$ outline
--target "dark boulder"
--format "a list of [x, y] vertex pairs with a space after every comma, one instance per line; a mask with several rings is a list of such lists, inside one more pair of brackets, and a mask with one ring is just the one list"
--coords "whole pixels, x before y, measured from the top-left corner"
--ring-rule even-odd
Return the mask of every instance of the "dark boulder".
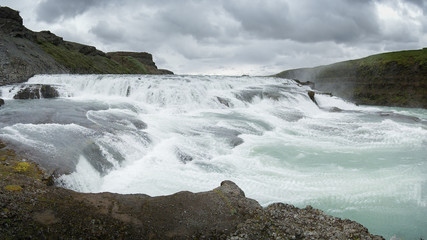
[[219, 103], [220, 103], [226, 106], [227, 107], [232, 107], [232, 104], [229, 99], [224, 98], [220, 97], [216, 97]]
[[13, 98], [16, 99], [39, 99], [40, 97], [40, 93], [38, 89], [30, 88], [29, 86], [18, 91]]
[[21, 90], [18, 91], [13, 98], [16, 99], [31, 99], [50, 98], [55, 98], [59, 96], [59, 94], [57, 90], [53, 87], [49, 85], [43, 85], [40, 84], [36, 85], [30, 85], [22, 86]]
[[4, 102], [5, 103], [3, 99], [0, 98], [0, 108], [3, 104], [4, 106]]
[[177, 148], [175, 151], [177, 157], [183, 164], [184, 162], [184, 164], [193, 160], [193, 157], [190, 155]]
[[314, 89], [315, 85], [315, 83], [310, 81], [307, 81], [303, 82], [297, 79], [291, 79], [293, 80], [299, 85], [308, 86], [313, 89]]
[[311, 100], [317, 105], [318, 105], [317, 101], [315, 99], [315, 92], [310, 90], [309, 92], [308, 90], [308, 95]]
[[54, 98], [59, 97], [59, 94], [57, 90], [53, 87], [49, 85], [41, 85], [40, 90], [41, 93], [43, 98]]

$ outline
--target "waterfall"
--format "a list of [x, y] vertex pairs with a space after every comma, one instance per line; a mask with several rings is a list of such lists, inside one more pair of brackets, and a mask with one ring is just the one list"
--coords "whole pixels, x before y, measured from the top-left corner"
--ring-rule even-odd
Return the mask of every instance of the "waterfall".
[[[427, 111], [423, 109], [410, 109], [358, 106], [339, 98], [318, 92], [314, 95], [315, 103], [308, 95], [309, 88], [291, 80], [265, 77], [114, 75], [36, 75], [23, 85], [40, 84], [51, 85], [58, 90], [60, 97], [56, 99], [12, 100], [20, 85], [0, 87], [1, 94], [7, 103], [0, 108], [0, 138], [8, 141], [23, 153], [28, 153], [45, 168], [55, 170], [61, 174], [57, 181], [58, 185], [78, 191], [91, 192], [145, 193], [151, 195], [162, 195], [184, 190], [203, 191], [214, 188], [221, 181], [227, 179], [237, 182], [248, 196], [257, 200], [264, 205], [280, 201], [302, 206], [310, 204], [336, 216], [351, 218], [359, 221], [375, 232], [399, 231], [410, 225], [422, 231], [427, 215]], [[397, 219], [387, 227], [380, 224], [385, 219]]]

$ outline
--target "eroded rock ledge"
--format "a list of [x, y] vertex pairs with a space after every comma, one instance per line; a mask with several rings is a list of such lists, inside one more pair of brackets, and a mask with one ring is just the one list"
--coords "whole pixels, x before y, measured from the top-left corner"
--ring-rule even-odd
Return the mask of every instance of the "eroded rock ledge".
[[382, 237], [371, 235], [365, 227], [353, 221], [341, 219], [326, 215], [322, 211], [308, 207], [301, 209], [282, 203], [275, 203], [263, 209], [257, 201], [245, 197], [244, 192], [232, 181], [223, 181], [220, 186], [210, 191], [198, 193], [182, 192], [167, 196], [152, 197], [142, 194], [129, 194], [125, 195], [110, 193], [84, 194], [53, 186], [52, 178], [45, 174], [36, 164], [24, 160], [0, 141], [0, 236], [5, 239], [164, 239], [383, 239]]

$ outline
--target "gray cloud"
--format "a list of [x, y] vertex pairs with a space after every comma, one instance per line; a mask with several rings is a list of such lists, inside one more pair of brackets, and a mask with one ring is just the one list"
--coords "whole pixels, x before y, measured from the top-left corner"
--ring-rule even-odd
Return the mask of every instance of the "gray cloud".
[[64, 18], [74, 17], [86, 11], [90, 8], [102, 2], [103, 1], [89, 0], [72, 0], [74, 1], [66, 0], [45, 0], [38, 5], [36, 9], [37, 15], [38, 20], [47, 22], [51, 23], [60, 20]]
[[304, 42], [330, 41], [343, 42], [355, 41], [365, 37], [375, 35], [378, 31], [379, 27], [372, 1], [345, 1], [339, 0], [331, 1], [311, 1], [307, 0], [293, 1], [282, 1], [278, 0], [270, 1], [262, 1], [258, 0], [250, 4], [242, 4], [242, 1], [224, 1], [224, 8], [239, 21], [240, 21], [244, 29], [258, 38], [262, 38], [289, 39]]
[[[315, 66], [360, 57], [387, 50], [411, 49], [425, 47], [427, 38], [426, 0], [326, 0], [322, 1], [304, 0], [179, 0], [105, 0], [101, 1], [89, 0], [45, 0], [39, 3], [29, 0], [16, 1], [6, 0], [7, 4], [19, 6], [28, 5], [22, 13], [31, 14], [30, 18], [23, 15], [25, 22], [44, 29], [49, 29], [71, 41], [77, 41], [96, 46], [105, 51], [129, 50], [151, 52], [159, 61], [158, 65], [178, 73], [231, 73], [270, 74], [287, 68]], [[389, 12], [378, 12], [381, 6], [389, 6]]]
[[223, 0], [224, 9], [227, 11], [239, 22], [240, 22], [244, 30], [254, 34], [258, 37], [265, 38], [281, 38], [286, 36], [291, 28], [290, 13], [289, 7], [287, 1], [274, 0], [270, 1], [254, 0], [248, 4], [248, 1], [231, 1]]
[[90, 32], [95, 34], [102, 42], [106, 43], [123, 41], [124, 37], [125, 38], [123, 29], [116, 25], [113, 25], [103, 20], [100, 20], [94, 27], [90, 29]]

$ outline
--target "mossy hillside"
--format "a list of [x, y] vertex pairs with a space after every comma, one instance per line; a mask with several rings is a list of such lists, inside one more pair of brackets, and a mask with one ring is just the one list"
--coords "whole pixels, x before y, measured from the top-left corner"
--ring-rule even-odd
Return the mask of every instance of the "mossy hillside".
[[147, 74], [149, 73], [144, 65], [132, 56], [121, 56], [117, 62], [123, 67], [127, 69], [130, 73], [139, 74]]
[[46, 41], [42, 41], [38, 43], [44, 51], [53, 57], [58, 62], [67, 68], [72, 73], [109, 74], [150, 74], [145, 65], [133, 57], [131, 56], [122, 56], [118, 59], [112, 59], [103, 55], [86, 55], [78, 51], [72, 44], [76, 45], [75, 43], [65, 44], [60, 44], [56, 45]]
[[[320, 71], [318, 77], [321, 78], [327, 78], [339, 76], [345, 76], [350, 77], [355, 75], [360, 78], [367, 78], [376, 76], [380, 77], [393, 76], [391, 77], [406, 75], [411, 76], [416, 73], [423, 74], [427, 73], [427, 47], [426, 49], [405, 51], [384, 53], [370, 56], [360, 59], [347, 61], [334, 64], [323, 67], [322, 71]], [[380, 78], [375, 80], [380, 80]]]
[[288, 70], [274, 76], [281, 77], [298, 79], [302, 81], [308, 81], [315, 82], [315, 88], [322, 91], [327, 91], [360, 104], [394, 106], [427, 108], [427, 48], [417, 50], [392, 52], [374, 55], [359, 59], [346, 61], [324, 66], [312, 68]]
[[[292, 69], [281, 72], [275, 75], [277, 77], [287, 77], [292, 74], [301, 75], [304, 73], [314, 73], [316, 78], [329, 78], [338, 76], [347, 77], [352, 77], [356, 71], [358, 75], [363, 76], [383, 74], [389, 74], [393, 72], [388, 71], [393, 66], [397, 66], [402, 70], [415, 70], [413, 69], [423, 67], [420, 69], [423, 73], [427, 73], [427, 48], [422, 48], [424, 49], [383, 53], [374, 55], [359, 59], [340, 62], [328, 65], [311, 68]], [[311, 74], [307, 74], [308, 77]], [[305, 80], [304, 78], [299, 80]]]
[[100, 56], [99, 55], [93, 56], [85, 55], [77, 51], [68, 48], [64, 45], [55, 45], [47, 41], [39, 43], [41, 47], [46, 53], [51, 55], [56, 61], [63, 65], [73, 73], [80, 73], [115, 74], [121, 74], [134, 73], [125, 67], [114, 61], [106, 57]]

